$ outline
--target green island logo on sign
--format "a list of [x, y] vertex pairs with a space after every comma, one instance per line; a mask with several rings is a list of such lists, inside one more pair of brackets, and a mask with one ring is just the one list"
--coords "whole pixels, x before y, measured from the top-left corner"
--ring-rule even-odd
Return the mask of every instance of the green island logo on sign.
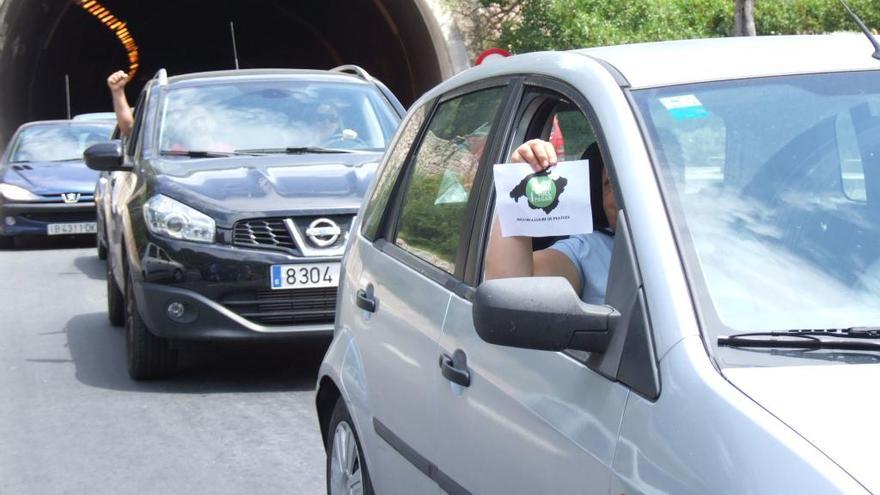
[[516, 202], [521, 197], [525, 197], [527, 204], [531, 209], [542, 210], [549, 215], [559, 204], [559, 198], [565, 190], [568, 180], [564, 177], [553, 178], [545, 171], [531, 174], [526, 177], [516, 186], [511, 190], [509, 196]]
[[554, 181], [547, 175], [531, 176], [526, 185], [526, 198], [531, 205], [536, 208], [543, 208], [548, 206], [554, 202], [556, 198], [556, 186]]

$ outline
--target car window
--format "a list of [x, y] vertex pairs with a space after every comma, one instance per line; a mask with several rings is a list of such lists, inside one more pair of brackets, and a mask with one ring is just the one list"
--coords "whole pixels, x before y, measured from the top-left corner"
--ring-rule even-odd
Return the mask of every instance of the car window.
[[361, 234], [370, 239], [375, 239], [378, 228], [395, 183], [412, 145], [422, 126], [431, 104], [427, 103], [413, 110], [401, 131], [395, 146], [389, 153], [384, 165], [377, 173], [377, 177], [371, 198], [365, 208]]
[[494, 120], [504, 96], [504, 87], [497, 87], [470, 93], [441, 103], [434, 114], [417, 152], [404, 196], [395, 244], [447, 272], [454, 273], [455, 259], [465, 210], [479, 162]]
[[133, 117], [134, 121], [130, 136], [126, 139], [127, 152], [128, 156], [133, 157], [141, 138], [141, 132], [145, 108], [146, 96], [149, 90], [145, 87], [140, 94], [133, 110]]
[[[880, 74], [870, 71], [790, 76], [716, 82], [636, 91], [633, 96], [644, 119], [657, 157], [667, 156], [658, 162], [673, 222], [680, 233], [680, 244], [691, 263], [695, 293], [704, 299], [700, 305], [714, 337], [740, 331], [842, 328], [880, 325], [880, 227], [876, 214], [880, 175], [874, 172], [880, 135]], [[704, 139], [682, 139], [704, 127]]]
[[581, 111], [576, 106], [562, 101], [554, 110], [550, 125], [549, 134], [540, 137], [550, 141], [556, 150], [559, 161], [579, 160], [589, 145], [596, 141], [596, 137], [591, 126]]
[[[588, 303], [603, 304], [613, 241], [602, 200], [602, 177], [603, 161], [599, 150], [597, 134], [582, 110], [562, 94], [541, 88], [535, 88], [525, 94], [521, 103], [525, 109], [513, 127], [520, 130], [513, 138], [508, 155], [527, 140], [539, 139], [550, 142], [556, 151], [559, 162], [588, 159], [592, 219], [595, 233], [570, 239], [566, 235], [531, 238], [531, 247], [534, 252], [552, 247], [568, 255], [576, 269], [582, 288], [581, 295]], [[499, 270], [504, 267], [505, 259], [492, 259], [493, 244], [487, 243], [483, 259], [483, 278], [489, 263]], [[498, 228], [499, 224], [493, 221], [490, 229]]]
[[366, 151], [383, 151], [399, 120], [377, 89], [373, 85], [279, 79], [271, 80], [226, 82], [180, 87], [169, 90], [162, 105], [159, 136], [159, 150], [170, 153], [192, 151], [224, 152], [257, 150], [284, 150], [288, 148], [319, 147]]
[[83, 150], [96, 143], [107, 141], [112, 131], [112, 125], [108, 124], [90, 123], [92, 124], [55, 124], [39, 125], [25, 128], [19, 134], [12, 148], [10, 162], [38, 162], [75, 160], [82, 159]]

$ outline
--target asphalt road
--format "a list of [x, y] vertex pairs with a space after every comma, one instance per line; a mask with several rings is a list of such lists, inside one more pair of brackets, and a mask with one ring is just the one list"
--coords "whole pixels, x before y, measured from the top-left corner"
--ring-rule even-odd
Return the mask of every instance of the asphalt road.
[[314, 381], [325, 345], [202, 348], [183, 353], [181, 376], [169, 381], [141, 383], [130, 380], [125, 370], [124, 330], [110, 326], [106, 316], [104, 263], [97, 259], [92, 240], [41, 239], [14, 250], [0, 250], [0, 494], [264, 494], [287, 493], [317, 494], [324, 492], [324, 456], [314, 410]]

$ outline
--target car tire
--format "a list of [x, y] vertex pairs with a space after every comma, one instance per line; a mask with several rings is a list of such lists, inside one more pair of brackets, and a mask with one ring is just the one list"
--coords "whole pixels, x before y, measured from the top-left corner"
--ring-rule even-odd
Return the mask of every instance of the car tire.
[[9, 249], [13, 247], [15, 243], [15, 238], [12, 236], [0, 235], [0, 249]]
[[138, 381], [145, 380], [167, 378], [173, 375], [177, 371], [178, 355], [176, 350], [170, 348], [169, 341], [151, 333], [140, 315], [134, 298], [132, 278], [129, 274], [126, 279], [125, 309], [126, 345], [128, 372], [131, 378]]
[[[375, 495], [364, 458], [362, 446], [350, 414], [341, 397], [336, 403], [331, 416], [326, 440], [327, 450], [326, 475], [328, 495], [347, 495], [353, 493], [361, 493], [365, 495]], [[354, 441], [354, 449], [346, 448]]]
[[125, 323], [126, 318], [125, 313], [125, 305], [124, 294], [116, 282], [112, 272], [112, 264], [108, 261], [106, 264], [107, 268], [106, 273], [108, 319], [113, 326], [122, 327]]
[[97, 255], [100, 260], [106, 260], [107, 258], [107, 246], [99, 239], [97, 243]]

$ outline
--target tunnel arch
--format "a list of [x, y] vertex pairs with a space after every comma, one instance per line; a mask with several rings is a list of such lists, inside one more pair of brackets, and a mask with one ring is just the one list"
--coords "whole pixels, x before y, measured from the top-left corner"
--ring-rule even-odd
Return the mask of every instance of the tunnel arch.
[[[166, 68], [170, 74], [233, 68], [233, 56], [229, 23], [234, 20], [239, 62], [242, 68], [267, 67], [329, 68], [341, 64], [358, 64], [387, 84], [406, 106], [429, 88], [468, 66], [468, 57], [455, 25], [439, 0], [326, 0], [305, 2], [296, 0], [161, 0], [146, 2], [133, 0], [99, 0], [101, 4], [126, 24], [137, 44], [140, 58], [138, 72], [126, 92], [132, 103], [138, 90], [159, 68]], [[116, 35], [79, 5], [86, 0], [0, 0], [0, 148], [18, 125], [26, 121], [66, 117], [65, 74], [69, 75], [72, 114], [110, 110], [110, 99], [103, 81], [111, 71], [129, 66], [128, 56]]]

